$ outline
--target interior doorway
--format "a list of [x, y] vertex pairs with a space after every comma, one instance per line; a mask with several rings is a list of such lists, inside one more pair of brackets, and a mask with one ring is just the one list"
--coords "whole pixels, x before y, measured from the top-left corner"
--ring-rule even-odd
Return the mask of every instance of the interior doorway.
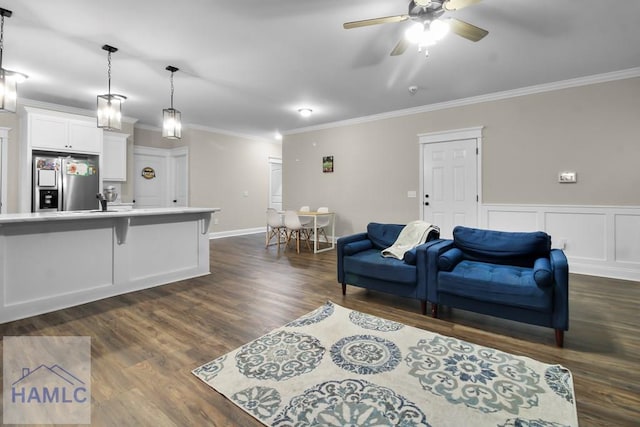
[[269, 207], [281, 211], [282, 209], [282, 160], [279, 158], [269, 157], [269, 169], [270, 173], [269, 182]]
[[136, 208], [167, 207], [183, 207], [188, 206], [188, 147], [183, 147], [172, 149], [162, 149], [149, 147], [135, 146], [134, 151], [134, 204]]
[[453, 228], [458, 225], [477, 227], [478, 221], [481, 183], [480, 178], [481, 128], [473, 128], [420, 135], [421, 153], [421, 190], [422, 198], [421, 212], [423, 220], [439, 226], [441, 231], [441, 238], [451, 239]]

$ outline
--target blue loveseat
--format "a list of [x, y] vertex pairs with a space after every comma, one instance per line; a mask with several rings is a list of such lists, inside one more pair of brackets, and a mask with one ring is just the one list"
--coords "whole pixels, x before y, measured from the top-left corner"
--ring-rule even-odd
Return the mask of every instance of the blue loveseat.
[[393, 245], [405, 225], [391, 224], [369, 223], [365, 233], [360, 233], [340, 238], [337, 243], [337, 272], [338, 280], [342, 285], [342, 292], [345, 296], [347, 284], [392, 294], [399, 296], [418, 299], [421, 303], [422, 314], [426, 314], [427, 288], [427, 259], [426, 252], [427, 248], [439, 240], [439, 232], [434, 230], [428, 233], [426, 242], [406, 253], [403, 260], [394, 258], [382, 257], [381, 251]]
[[438, 304], [536, 325], [554, 328], [557, 347], [563, 347], [564, 331], [568, 330], [568, 262], [563, 250], [551, 249], [551, 237], [543, 232], [507, 232], [478, 229], [458, 226], [453, 230], [453, 240], [443, 240], [428, 248], [428, 281], [427, 300], [432, 303], [432, 317], [438, 317]]

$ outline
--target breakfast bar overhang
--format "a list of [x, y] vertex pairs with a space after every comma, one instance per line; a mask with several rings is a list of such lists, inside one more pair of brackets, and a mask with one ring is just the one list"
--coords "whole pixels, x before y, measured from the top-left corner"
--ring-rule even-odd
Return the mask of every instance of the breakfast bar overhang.
[[152, 208], [126, 211], [82, 211], [1, 215], [0, 220], [0, 323], [19, 319], [134, 291], [208, 274], [210, 270], [209, 251], [209, 226], [212, 214], [220, 208]]

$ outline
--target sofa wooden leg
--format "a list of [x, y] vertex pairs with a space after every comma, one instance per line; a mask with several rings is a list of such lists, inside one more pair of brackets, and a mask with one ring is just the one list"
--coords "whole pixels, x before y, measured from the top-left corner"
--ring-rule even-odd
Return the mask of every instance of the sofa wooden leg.
[[432, 318], [437, 318], [438, 316], [438, 304], [432, 303], [431, 304], [431, 314]]
[[420, 303], [421, 309], [421, 313], [424, 315], [426, 315], [427, 307], [427, 302], [425, 300], [421, 300]]
[[560, 329], [555, 329], [555, 339], [557, 347], [563, 348], [564, 332], [564, 331]]
[[345, 295], [346, 295], [346, 285], [344, 282], [342, 285], [342, 294]]

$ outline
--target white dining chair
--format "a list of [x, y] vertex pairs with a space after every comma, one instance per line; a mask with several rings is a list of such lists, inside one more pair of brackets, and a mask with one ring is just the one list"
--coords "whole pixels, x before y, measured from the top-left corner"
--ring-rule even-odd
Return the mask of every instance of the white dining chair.
[[[314, 230], [319, 239], [321, 233], [324, 237], [326, 242], [329, 243], [326, 233], [325, 227], [329, 225], [331, 221], [331, 216], [327, 215], [320, 215], [322, 216], [317, 216], [316, 221], [316, 230]], [[328, 213], [329, 211], [328, 207], [319, 207], [317, 210], [318, 213]]]
[[280, 244], [286, 242], [287, 234], [282, 215], [276, 210], [270, 207], [267, 211], [267, 227], [266, 242], [265, 247], [268, 247], [271, 240], [274, 236], [277, 240], [278, 251], [280, 247]]
[[300, 253], [300, 239], [304, 236], [306, 239], [306, 243], [309, 250], [311, 250], [309, 242], [309, 229], [302, 224], [299, 217], [297, 212], [293, 211], [285, 211], [284, 218], [284, 222], [286, 229], [287, 238], [286, 243], [287, 248], [292, 237], [296, 239], [296, 249], [297, 253]]
[[[301, 224], [306, 227], [309, 227], [312, 222], [313, 222], [313, 218], [311, 217], [305, 217], [303, 216], [300, 220]], [[299, 212], [310, 212], [310, 206], [301, 206], [299, 210]]]

